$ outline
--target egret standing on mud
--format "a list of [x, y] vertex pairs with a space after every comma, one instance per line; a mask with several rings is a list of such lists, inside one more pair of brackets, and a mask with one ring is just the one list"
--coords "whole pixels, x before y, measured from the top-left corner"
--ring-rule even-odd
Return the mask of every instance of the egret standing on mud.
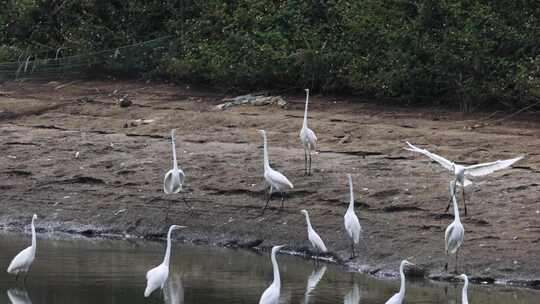
[[[423, 154], [428, 157], [437, 162], [448, 170], [453, 171], [455, 176], [454, 184], [462, 186], [462, 192], [465, 215], [467, 215], [467, 210], [465, 198], [465, 187], [466, 187], [473, 183], [464, 176], [466, 175], [475, 177], [484, 176], [499, 170], [501, 170], [509, 167], [516, 162], [522, 159], [523, 156], [505, 160], [498, 160], [493, 162], [477, 164], [468, 166], [459, 165], [427, 150], [419, 148], [407, 142], [406, 142], [409, 147], [404, 149]], [[445, 210], [448, 211], [450, 207], [450, 203]], [[456, 186], [454, 186], [454, 191], [456, 190]]]
[[468, 297], [467, 293], [468, 285], [468, 277], [464, 274], [462, 274], [458, 277], [464, 280], [464, 285], [462, 291], [462, 304], [468, 304]]
[[[454, 221], [446, 228], [445, 233], [445, 251], [448, 259], [448, 254], [456, 254], [456, 261], [455, 270], [457, 274], [458, 260], [458, 254], [459, 248], [463, 242], [464, 238], [464, 229], [462, 224], [461, 224], [454, 186], [456, 185], [451, 180], [449, 184], [450, 192], [452, 198], [454, 214]], [[449, 269], [448, 268], [448, 260], [445, 265], [445, 270]]]
[[20, 273], [25, 273], [24, 281], [25, 283], [31, 266], [35, 258], [36, 252], [36, 240], [35, 221], [38, 215], [34, 214], [31, 221], [31, 225], [32, 241], [31, 245], [20, 252], [15, 256], [9, 265], [7, 271], [10, 274], [15, 274], [17, 280]]
[[273, 191], [275, 189], [280, 192], [282, 197], [281, 204], [282, 209], [284, 205], [284, 201], [283, 188], [288, 187], [292, 189], [293, 185], [284, 175], [270, 167], [268, 155], [267, 144], [266, 132], [263, 130], [257, 130], [262, 135], [263, 139], [264, 161], [264, 177], [266, 181], [270, 186], [270, 193], [262, 212], [264, 213], [265, 209], [267, 208], [268, 204], [272, 197]]
[[393, 295], [390, 299], [385, 302], [385, 304], [402, 304], [403, 301], [405, 296], [405, 289], [406, 289], [405, 285], [405, 281], [404, 266], [407, 265], [415, 265], [405, 260], [403, 260], [400, 265], [399, 269], [400, 273], [401, 284], [399, 292]]
[[305, 215], [306, 219], [307, 226], [308, 232], [308, 239], [317, 252], [318, 254], [322, 252], [323, 253], [327, 252], [327, 248], [321, 238], [312, 227], [308, 213], [308, 211], [304, 209], [300, 211]]
[[276, 257], [277, 252], [285, 246], [273, 246], [271, 254], [271, 260], [273, 268], [273, 274], [274, 278], [273, 282], [263, 293], [260, 299], [259, 304], [278, 304], [279, 301], [281, 284], [279, 269]]
[[185, 226], [171, 225], [168, 231], [167, 238], [167, 245], [165, 254], [164, 259], [162, 263], [156, 267], [148, 271], [146, 275], [147, 283], [146, 288], [144, 292], [144, 296], [147, 297], [155, 290], [159, 288], [163, 289], [166, 282], [169, 274], [169, 270], [171, 250], [171, 235], [173, 230], [178, 229], [185, 228]]
[[361, 236], [362, 229], [357, 216], [354, 210], [354, 198], [353, 189], [352, 178], [351, 174], [347, 174], [348, 179], [349, 183], [350, 193], [350, 202], [347, 210], [344, 217], [344, 223], [347, 233], [351, 239], [352, 254], [351, 258], [355, 257], [354, 247], [358, 244]]
[[[174, 194], [179, 193], [182, 189], [185, 179], [185, 175], [182, 169], [178, 167], [176, 151], [175, 142], [175, 129], [171, 129], [171, 138], [173, 158], [173, 168], [166, 173], [164, 177], [163, 189], [166, 194]], [[183, 199], [185, 204], [191, 209], [184, 197]], [[167, 216], [171, 205], [169, 202], [169, 206], [167, 210]]]
[[[316, 151], [317, 142], [317, 138], [315, 134], [308, 126], [308, 111], [309, 93], [309, 89], [305, 89], [306, 93], [306, 98], [303, 125], [300, 132], [300, 139], [304, 149], [305, 155], [305, 175], [311, 175], [311, 150]], [[308, 155], [309, 157], [309, 163], [308, 160]]]

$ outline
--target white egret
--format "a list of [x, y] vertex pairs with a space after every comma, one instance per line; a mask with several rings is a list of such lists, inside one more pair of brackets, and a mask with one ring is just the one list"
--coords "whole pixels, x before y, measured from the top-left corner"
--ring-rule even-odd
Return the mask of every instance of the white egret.
[[317, 269], [314, 269], [310, 276], [309, 276], [307, 284], [304, 298], [304, 302], [305, 304], [309, 303], [309, 299], [311, 294], [316, 287], [317, 285], [324, 275], [326, 271], [327, 267], [326, 265], [323, 266]]
[[164, 298], [166, 304], [180, 304], [184, 303], [184, 290], [181, 278], [179, 274], [174, 274], [168, 279], [166, 284], [163, 290]]
[[353, 286], [353, 288], [345, 295], [343, 303], [346, 304], [356, 304], [360, 303], [360, 291], [358, 286], [359, 285], [355, 283]]
[[272, 197], [273, 191], [275, 189], [281, 193], [282, 198], [281, 203], [281, 207], [283, 208], [284, 201], [283, 188], [288, 187], [292, 189], [294, 186], [284, 175], [270, 167], [267, 148], [267, 141], [266, 132], [263, 130], [257, 130], [262, 135], [263, 139], [264, 161], [264, 177], [266, 181], [270, 186], [270, 194], [268, 199], [264, 207], [262, 212], [264, 213], [265, 209], [267, 208], [268, 204]]
[[322, 252], [323, 253], [327, 252], [327, 248], [321, 238], [312, 227], [307, 210], [304, 209], [300, 211], [305, 215], [306, 219], [308, 234], [308, 239], [317, 252], [318, 254]]
[[[423, 154], [428, 157], [437, 162], [445, 168], [453, 172], [455, 176], [454, 180], [454, 184], [462, 186], [463, 204], [464, 202], [465, 215], [467, 215], [467, 211], [465, 199], [465, 187], [469, 186], [473, 182], [465, 177], [467, 176], [478, 177], [487, 175], [496, 171], [504, 169], [509, 167], [516, 162], [522, 159], [525, 156], [520, 156], [515, 158], [504, 160], [498, 160], [493, 162], [476, 164], [475, 165], [465, 166], [457, 164], [438, 155], [430, 152], [428, 150], [419, 148], [407, 142], [406, 142], [409, 147], [404, 149]], [[445, 210], [448, 211], [450, 203]], [[453, 190], [457, 190], [455, 186]]]
[[468, 285], [468, 277], [464, 274], [462, 274], [458, 277], [464, 280], [464, 285], [462, 291], [462, 304], [468, 304], [468, 297], [467, 293]]
[[[175, 134], [176, 130], [172, 128], [171, 133], [171, 138], [173, 158], [173, 168], [166, 173], [164, 177], [163, 185], [163, 189], [166, 194], [174, 194], [178, 193], [182, 190], [185, 179], [185, 174], [182, 169], [178, 167], [176, 151], [175, 142]], [[192, 208], [183, 197], [185, 205], [186, 204], [190, 210]], [[170, 202], [167, 211], [167, 217], [169, 212], [171, 203]]]
[[350, 202], [347, 210], [344, 216], [344, 223], [347, 233], [351, 239], [352, 243], [351, 242], [352, 254], [351, 258], [355, 258], [354, 248], [359, 242], [360, 240], [362, 229], [357, 216], [354, 210], [354, 198], [353, 189], [352, 178], [351, 174], [347, 174], [348, 179], [349, 183], [350, 193]]
[[276, 259], [276, 255], [279, 250], [285, 246], [281, 245], [279, 246], [273, 246], [271, 254], [271, 260], [273, 268], [273, 274], [274, 278], [273, 282], [263, 293], [260, 299], [259, 304], [278, 304], [280, 295], [281, 283], [279, 269], [278, 264]]
[[16, 274], [16, 281], [17, 281], [19, 274], [25, 272], [24, 282], [25, 282], [29, 271], [32, 264], [35, 258], [36, 252], [36, 240], [35, 221], [38, 215], [34, 214], [31, 223], [32, 241], [31, 245], [20, 252], [15, 256], [9, 265], [7, 272], [10, 274]]
[[[315, 134], [308, 126], [308, 111], [309, 93], [309, 89], [305, 89], [306, 93], [306, 99], [304, 116], [303, 125], [300, 132], [300, 139], [304, 149], [305, 155], [305, 175], [311, 175], [311, 150], [316, 151], [317, 142], [317, 138]], [[308, 155], [309, 157], [309, 166], [308, 163]]]
[[390, 299], [385, 302], [385, 304], [400, 304], [403, 302], [405, 295], [405, 289], [406, 289], [405, 285], [405, 281], [404, 266], [407, 265], [415, 265], [405, 260], [403, 260], [400, 265], [399, 269], [400, 273], [401, 284], [399, 292], [393, 295]]
[[[445, 231], [445, 251], [448, 259], [448, 254], [456, 254], [456, 263], [455, 268], [457, 273], [458, 253], [459, 248], [463, 242], [464, 238], [464, 229], [462, 224], [461, 224], [454, 186], [454, 183], [450, 182], [450, 192], [452, 196], [453, 207], [454, 213], [454, 221], [448, 225]], [[449, 269], [448, 268], [448, 260], [445, 266], [445, 270]]]
[[7, 292], [8, 297], [11, 303], [12, 304], [32, 304], [32, 302], [28, 294], [25, 290], [15, 289], [9, 289]]
[[168, 277], [169, 273], [169, 269], [171, 250], [171, 235], [173, 230], [177, 229], [186, 228], [185, 226], [171, 225], [168, 231], [167, 238], [167, 245], [165, 254], [163, 262], [158, 266], [153, 268], [147, 272], [146, 277], [147, 281], [147, 285], [144, 294], [145, 297], [148, 297], [152, 292], [158, 288], [163, 289]]

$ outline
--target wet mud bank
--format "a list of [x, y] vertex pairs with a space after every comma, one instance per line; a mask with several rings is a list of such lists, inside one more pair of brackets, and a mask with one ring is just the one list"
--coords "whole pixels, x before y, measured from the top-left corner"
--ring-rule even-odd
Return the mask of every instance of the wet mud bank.
[[[178, 238], [190, 243], [262, 250], [276, 244], [286, 244], [291, 254], [311, 256], [302, 209], [309, 210], [312, 223], [332, 253], [328, 258], [352, 271], [360, 271], [383, 277], [395, 277], [400, 259], [407, 258], [420, 266], [408, 274], [436, 280], [453, 281], [453, 274], [444, 273], [444, 230], [454, 217], [443, 212], [449, 200], [447, 186], [451, 176], [436, 164], [403, 149], [407, 141], [465, 164], [527, 155], [514, 168], [479, 179], [467, 190], [469, 215], [462, 218], [466, 236], [460, 254], [458, 272], [469, 274], [472, 282], [502, 284], [540, 288], [540, 122], [527, 120], [504, 120], [501, 124], [488, 124], [492, 113], [467, 115], [434, 109], [383, 108], [359, 101], [314, 96], [310, 104], [310, 126], [320, 139], [318, 153], [313, 156], [313, 176], [304, 176], [304, 154], [298, 138], [303, 112], [303, 96], [283, 96], [288, 105], [241, 106], [216, 111], [225, 95], [180, 86], [143, 84], [130, 82], [80, 82], [63, 88], [55, 83], [25, 84], [6, 83], [0, 86], [0, 132], [0, 228], [23, 231], [33, 213], [39, 214], [38, 231], [67, 233], [92, 237], [130, 237], [160, 239], [172, 223], [188, 226]], [[296, 187], [285, 192], [285, 207], [281, 210], [279, 199], [273, 199], [263, 216], [261, 210], [267, 197], [262, 175], [262, 141], [256, 129], [267, 130], [270, 160], [274, 168], [285, 174]], [[356, 211], [362, 226], [365, 245], [357, 247], [358, 257], [350, 261], [350, 243], [342, 224], [349, 197], [346, 173], [352, 174], [355, 189]], [[186, 174], [185, 188], [180, 195], [164, 195], [162, 188], [163, 176], [172, 164], [169, 134], [171, 128], [177, 128], [178, 162]], [[132, 105], [119, 107], [117, 96], [129, 95]], [[451, 256], [449, 269], [454, 270], [454, 260]]]

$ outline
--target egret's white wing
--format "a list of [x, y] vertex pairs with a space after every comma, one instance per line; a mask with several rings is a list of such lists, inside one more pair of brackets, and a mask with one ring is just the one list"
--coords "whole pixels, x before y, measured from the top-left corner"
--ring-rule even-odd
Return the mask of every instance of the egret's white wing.
[[432, 153], [427, 150], [419, 148], [413, 145], [408, 142], [406, 142], [409, 146], [411, 148], [405, 148], [406, 150], [423, 154], [428, 157], [442, 165], [442, 166], [448, 170], [453, 171], [453, 162], [450, 161], [439, 155]]
[[294, 187], [292, 183], [282, 174], [279, 172], [275, 170], [272, 170], [268, 172], [268, 176], [273, 183], [276, 183], [282, 186], [287, 186], [291, 188], [293, 188]]
[[449, 238], [450, 238], [452, 234], [454, 229], [454, 225], [455, 223], [453, 222], [446, 228], [445, 233], [445, 251], [448, 251], [449, 249]]
[[168, 268], [163, 266], [163, 264], [162, 264], [148, 271], [146, 275], [147, 281], [147, 285], [144, 294], [145, 297], [147, 297], [155, 290], [162, 287], [167, 279], [168, 275]]
[[310, 145], [310, 149], [315, 150], [316, 150], [317, 142], [317, 138], [315, 134], [312, 130], [308, 128], [306, 131], [307, 131], [307, 138]]
[[309, 236], [309, 239], [313, 246], [322, 252], [327, 252], [327, 248], [324, 243], [320, 236], [313, 230], [312, 230]]
[[8, 267], [7, 272], [11, 274], [16, 274], [22, 271], [27, 271], [27, 270], [33, 261], [32, 251], [32, 247], [30, 246], [20, 252], [15, 256], [11, 262]]
[[352, 238], [355, 244], [359, 243], [360, 236], [362, 229], [360, 224], [358, 218], [354, 212], [354, 211], [349, 212], [348, 210], [345, 216], [345, 226], [346, 230], [351, 238]]
[[465, 174], [473, 176], [483, 176], [494, 172], [503, 169], [510, 167], [511, 165], [520, 160], [523, 159], [523, 155], [515, 158], [504, 160], [498, 160], [494, 162], [478, 164], [465, 167]]

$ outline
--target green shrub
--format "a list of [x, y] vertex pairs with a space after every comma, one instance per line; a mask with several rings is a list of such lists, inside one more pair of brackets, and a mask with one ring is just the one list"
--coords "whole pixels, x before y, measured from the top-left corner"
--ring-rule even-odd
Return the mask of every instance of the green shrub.
[[126, 75], [150, 72], [179, 81], [203, 82], [250, 89], [261, 87], [301, 88], [306, 87], [325, 92], [349, 92], [379, 97], [391, 97], [409, 103], [418, 102], [454, 105], [468, 111], [499, 103], [521, 107], [537, 97], [540, 91], [540, 49], [537, 42], [540, 32], [540, 2], [529, 0], [425, 0], [421, 1], [407, 0], [212, 0], [200, 1], [190, 0], [112, 1], [7, 0], [0, 12], [0, 26], [4, 26], [0, 39], [0, 43], [31, 52], [52, 52], [59, 47], [65, 48], [66, 55], [103, 50], [167, 35], [173, 35], [173, 42], [152, 51], [128, 52], [115, 61], [103, 59], [103, 67]]

